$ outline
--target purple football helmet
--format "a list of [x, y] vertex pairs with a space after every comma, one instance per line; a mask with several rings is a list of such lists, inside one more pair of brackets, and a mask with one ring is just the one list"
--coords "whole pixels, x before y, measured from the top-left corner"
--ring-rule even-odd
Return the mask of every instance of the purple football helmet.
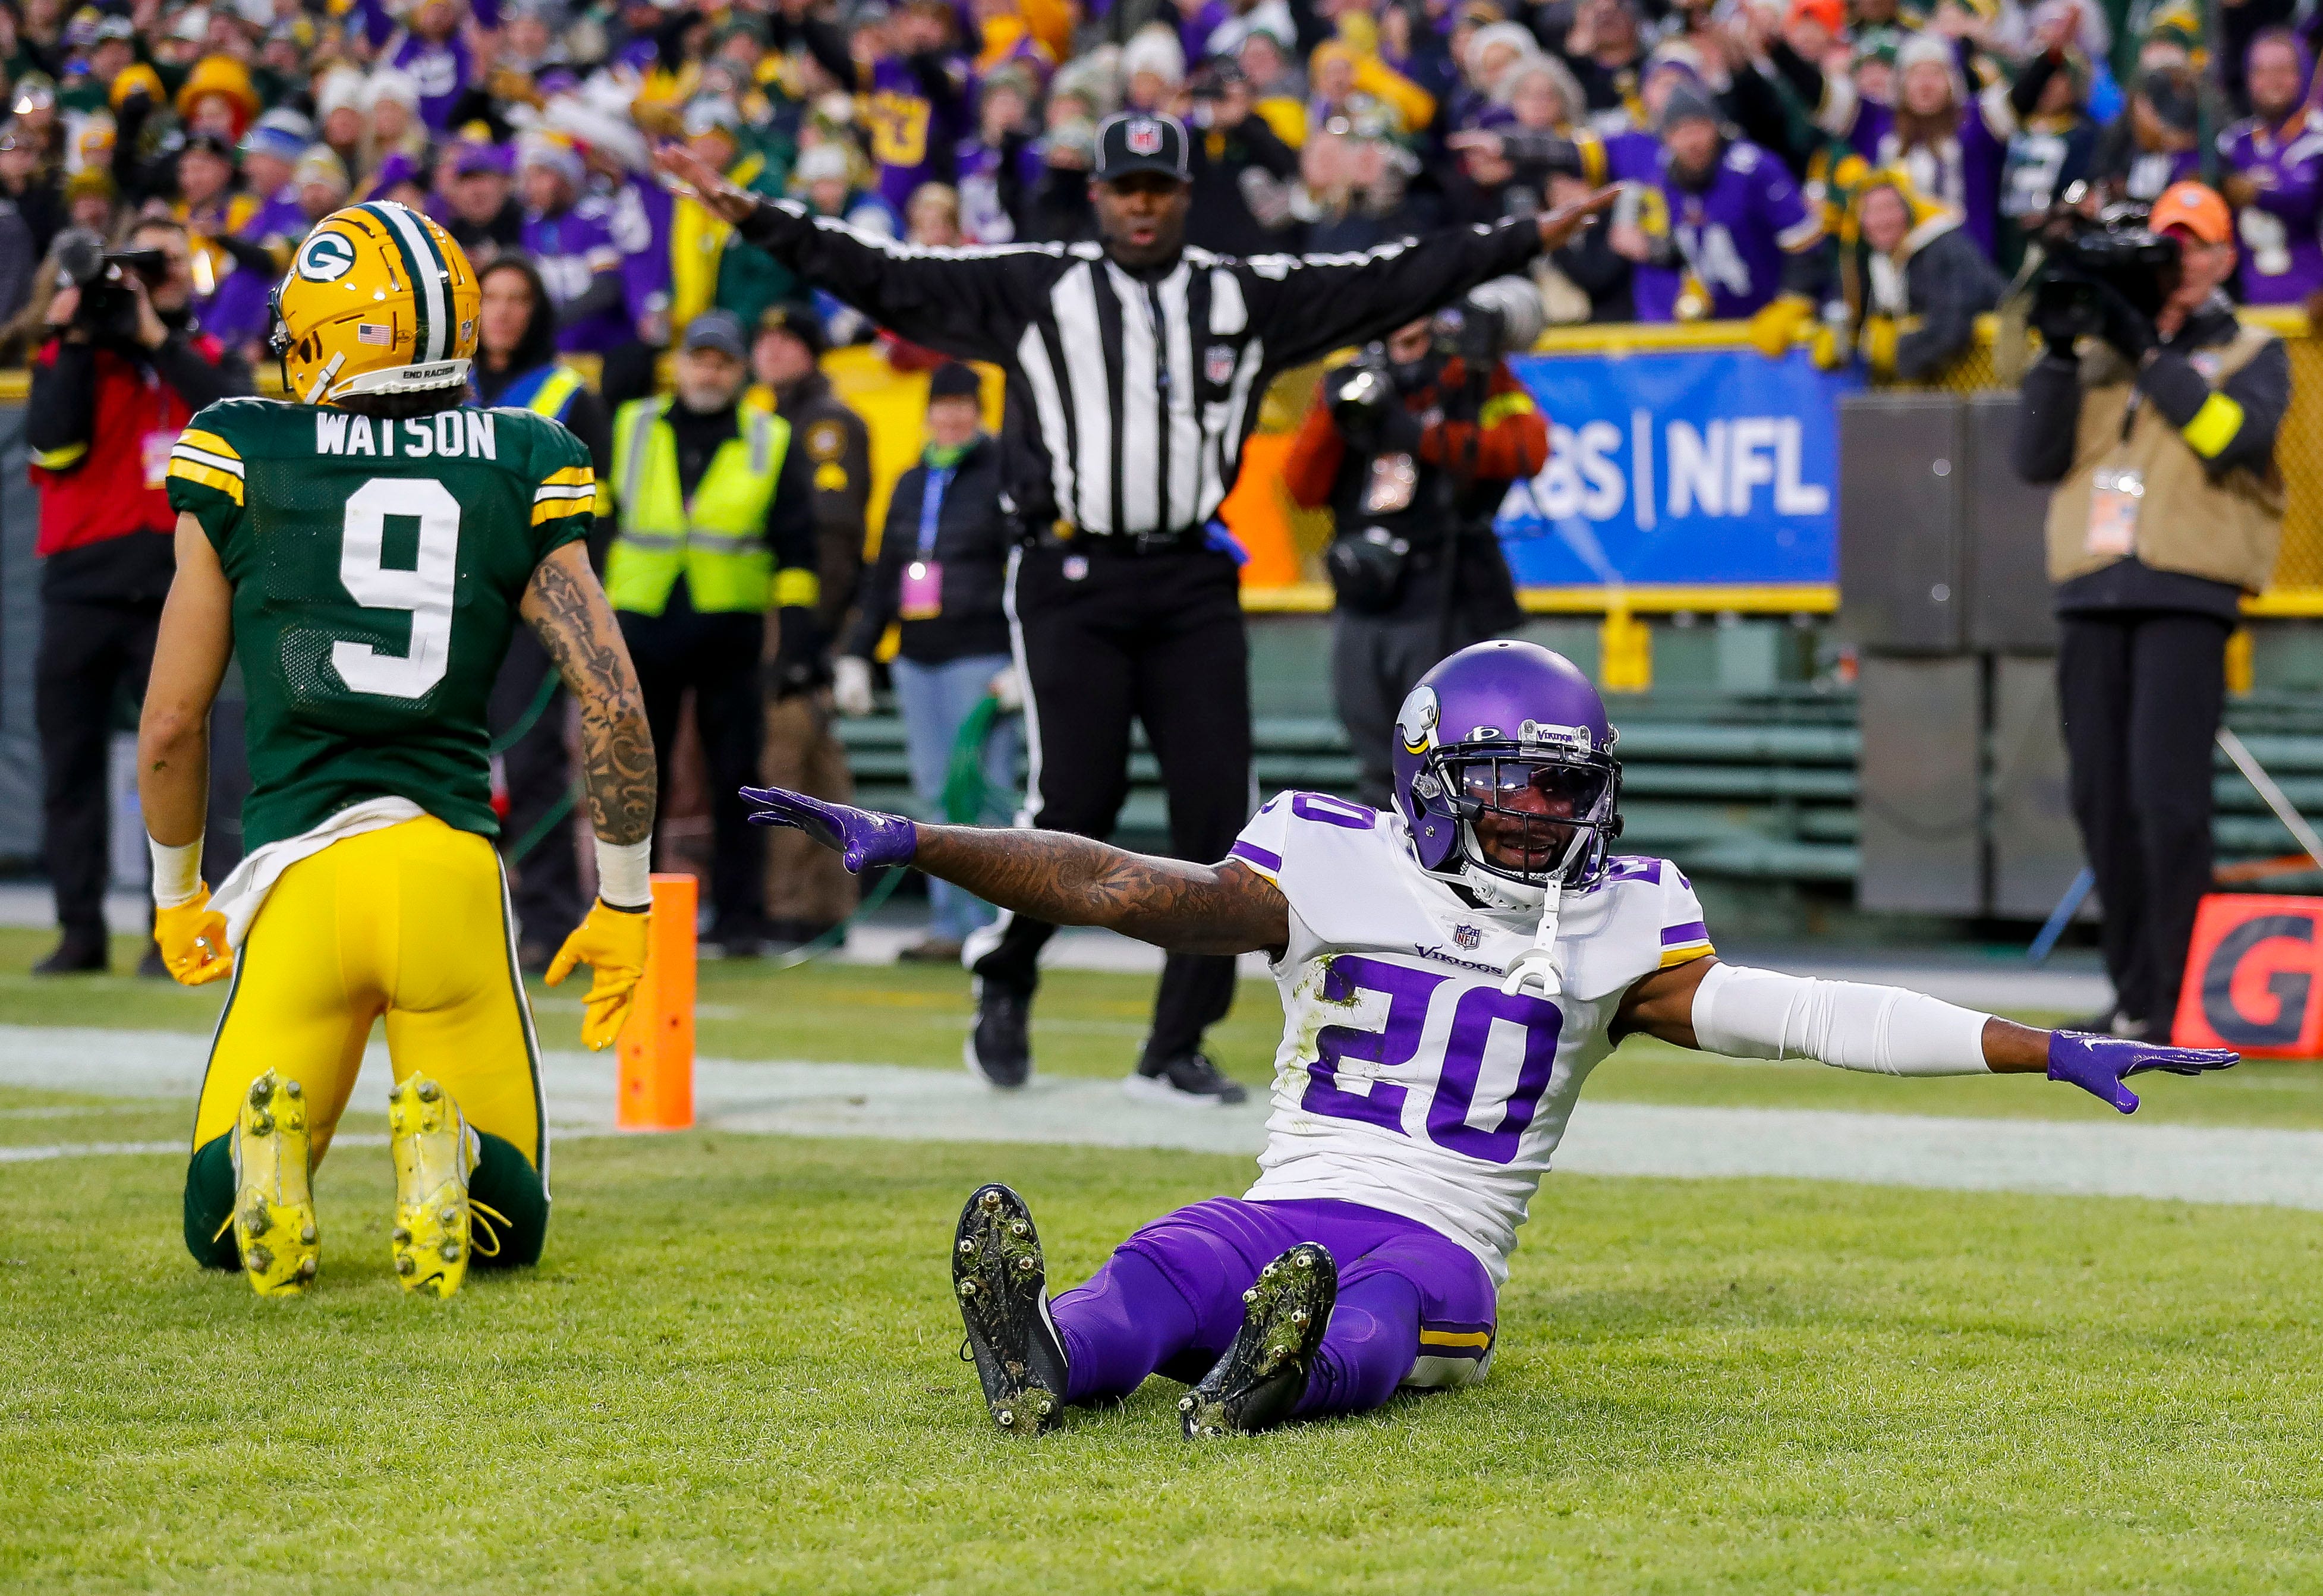
[[[1616, 739], [1604, 704], [1584, 674], [1562, 656], [1529, 642], [1495, 640], [1461, 649], [1434, 666], [1403, 702], [1392, 759], [1395, 803], [1408, 823], [1420, 866], [1430, 874], [1489, 888], [1477, 874], [1523, 889], [1587, 889], [1602, 877], [1611, 841], [1620, 835], [1620, 766], [1611, 754]], [[1477, 832], [1482, 821], [1501, 859], [1495, 861]]]

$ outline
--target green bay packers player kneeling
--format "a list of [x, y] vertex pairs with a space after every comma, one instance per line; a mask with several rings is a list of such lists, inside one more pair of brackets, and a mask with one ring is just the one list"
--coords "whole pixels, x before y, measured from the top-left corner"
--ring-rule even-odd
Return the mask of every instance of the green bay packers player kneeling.
[[[275, 344], [291, 400], [234, 399], [205, 408], [179, 437], [167, 470], [178, 552], [140, 731], [140, 787], [153, 855], [157, 940], [172, 975], [190, 985], [233, 976], [199, 1101], [183, 1206], [188, 1247], [204, 1265], [243, 1269], [262, 1295], [300, 1293], [317, 1275], [320, 1246], [309, 1179], [347, 1103], [373, 1023], [383, 1016], [395, 1082], [390, 1106], [397, 1191], [391, 1261], [405, 1288], [450, 1296], [471, 1262], [514, 1266], [538, 1259], [548, 1214], [548, 1152], [534, 1037], [503, 876], [493, 846], [485, 702], [515, 626], [531, 625], [579, 702], [601, 896], [551, 966], [552, 985], [583, 961], [594, 968], [583, 1034], [592, 1048], [613, 1041], [644, 965], [656, 766], [640, 693], [619, 629], [583, 549], [594, 491], [590, 455], [564, 427], [524, 410], [462, 408], [481, 302], [471, 263], [437, 224], [392, 202], [337, 211], [305, 240], [277, 293]], [[247, 857], [211, 898], [200, 876], [209, 711], [231, 653], [245, 678], [252, 793], [243, 811]]]

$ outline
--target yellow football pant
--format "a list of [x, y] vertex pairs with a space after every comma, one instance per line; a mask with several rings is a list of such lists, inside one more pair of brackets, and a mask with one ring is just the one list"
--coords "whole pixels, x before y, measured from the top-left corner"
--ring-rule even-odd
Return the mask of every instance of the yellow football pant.
[[187, 1201], [188, 1244], [208, 1261], [196, 1232], [214, 1207], [221, 1218], [232, 1209], [230, 1177], [219, 1206], [216, 1163], [251, 1082], [268, 1069], [301, 1083], [309, 1108], [315, 1159], [319, 1163], [351, 1096], [373, 1022], [383, 1016], [394, 1080], [419, 1072], [439, 1081], [484, 1142], [478, 1178], [538, 1188], [528, 1203], [545, 1229], [547, 1144], [533, 1024], [516, 962], [511, 921], [500, 865], [490, 840], [426, 816], [336, 842], [283, 871], [242, 946], [199, 1099]]

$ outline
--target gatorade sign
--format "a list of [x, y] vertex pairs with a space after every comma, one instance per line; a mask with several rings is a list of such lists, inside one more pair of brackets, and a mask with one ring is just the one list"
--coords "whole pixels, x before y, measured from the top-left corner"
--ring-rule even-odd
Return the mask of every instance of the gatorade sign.
[[2323, 898], [2215, 894], [2201, 901], [2172, 1035], [2176, 1046], [2232, 1048], [2254, 1057], [2314, 1058], [2323, 1054]]

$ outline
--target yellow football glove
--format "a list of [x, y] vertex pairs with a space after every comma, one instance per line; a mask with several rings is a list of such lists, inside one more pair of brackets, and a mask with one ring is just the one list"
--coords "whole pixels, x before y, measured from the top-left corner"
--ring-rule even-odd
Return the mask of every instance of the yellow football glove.
[[1898, 333], [1897, 324], [1892, 317], [1876, 316], [1866, 319], [1862, 329], [1860, 345], [1866, 363], [1874, 374], [1883, 378], [1894, 372]]
[[579, 964], [587, 963], [593, 970], [592, 985], [585, 998], [582, 1041], [592, 1050], [602, 1050], [615, 1041], [627, 1016], [635, 988], [642, 976], [647, 955], [649, 913], [644, 910], [626, 911], [610, 906], [599, 900], [559, 949], [545, 976], [547, 986], [556, 986]]
[[1839, 370], [1847, 364], [1851, 353], [1842, 330], [1826, 322], [1818, 326], [1810, 342], [1811, 359], [1818, 370], [1828, 371]]
[[197, 986], [214, 982], [233, 973], [234, 955], [226, 940], [225, 917], [210, 909], [210, 893], [205, 885], [195, 898], [175, 907], [156, 908], [154, 937], [169, 974], [180, 984]]
[[1753, 316], [1749, 323], [1749, 342], [1768, 359], [1779, 361], [1785, 357], [1799, 333], [1815, 316], [1815, 305], [1804, 295], [1786, 294], [1779, 296]]

